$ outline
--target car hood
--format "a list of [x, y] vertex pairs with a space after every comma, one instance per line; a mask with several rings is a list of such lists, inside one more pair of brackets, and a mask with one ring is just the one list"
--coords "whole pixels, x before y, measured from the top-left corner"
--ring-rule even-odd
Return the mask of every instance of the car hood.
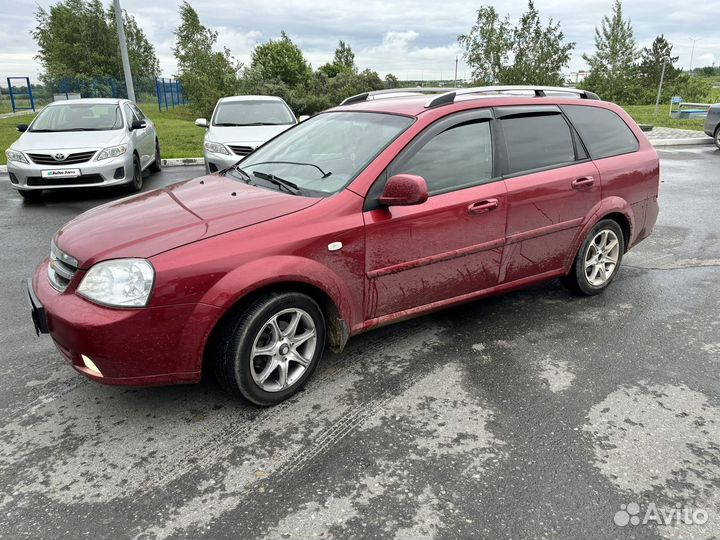
[[124, 141], [126, 133], [124, 129], [116, 130], [100, 131], [40, 133], [26, 132], [11, 146], [15, 149], [21, 151], [49, 150], [66, 149], [93, 148], [102, 148], [115, 145], [120, 144]]
[[230, 127], [212, 126], [208, 129], [205, 140], [227, 144], [240, 143], [252, 143], [257, 146], [263, 143], [293, 126], [291, 123], [290, 125], [249, 126], [240, 126]]
[[322, 199], [297, 196], [253, 186], [218, 175], [211, 175], [182, 182], [166, 187], [102, 205], [80, 215], [68, 223], [57, 233], [55, 241], [59, 248], [78, 260], [81, 268], [87, 268], [102, 260], [125, 257], [137, 257], [146, 258], [180, 246], [229, 231], [246, 227], [304, 209], [320, 201]]

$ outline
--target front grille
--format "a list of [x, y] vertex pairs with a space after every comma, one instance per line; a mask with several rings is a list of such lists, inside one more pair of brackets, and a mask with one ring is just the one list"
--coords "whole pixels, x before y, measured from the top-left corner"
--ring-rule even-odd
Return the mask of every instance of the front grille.
[[253, 152], [253, 148], [249, 146], [245, 146], [229, 145], [229, 147], [233, 152], [235, 154], [241, 156], [246, 156]]
[[61, 251], [53, 242], [51, 245], [50, 262], [48, 266], [48, 278], [51, 285], [61, 293], [65, 290], [77, 271], [79, 265], [78, 261], [71, 256]]
[[102, 183], [104, 180], [103, 176], [99, 174], [93, 174], [89, 175], [83, 175], [72, 178], [52, 178], [32, 177], [28, 177], [26, 181], [28, 186], [54, 186], [77, 185]]
[[55, 159], [54, 154], [42, 154], [28, 153], [28, 155], [34, 163], [42, 165], [51, 165], [60, 166], [84, 163], [90, 160], [97, 151], [88, 151], [86, 152], [82, 152], [67, 154], [64, 160], [59, 160]]

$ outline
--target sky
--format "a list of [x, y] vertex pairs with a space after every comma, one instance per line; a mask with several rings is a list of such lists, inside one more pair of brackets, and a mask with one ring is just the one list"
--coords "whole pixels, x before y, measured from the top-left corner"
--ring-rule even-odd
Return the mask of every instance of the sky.
[[[516, 19], [527, 6], [524, 2], [445, 0], [439, 1], [369, 0], [350, 2], [325, 0], [190, 0], [203, 23], [219, 32], [218, 46], [228, 46], [236, 57], [247, 65], [254, 45], [278, 37], [284, 29], [301, 48], [314, 68], [330, 60], [339, 39], [352, 45], [359, 69], [371, 68], [383, 76], [390, 72], [402, 80], [454, 79], [455, 57], [459, 57], [458, 78], [470, 78], [470, 70], [464, 63], [456, 41], [457, 35], [470, 30], [480, 5], [492, 5], [501, 13]], [[648, 46], [657, 34], [664, 34], [673, 45], [681, 67], [688, 69], [694, 40], [693, 66], [720, 64], [720, 0], [704, 0], [693, 5], [671, 0], [625, 0], [623, 10], [632, 22], [639, 45]], [[34, 57], [37, 47], [29, 32], [35, 25], [34, 13], [38, 5], [46, 8], [54, 2], [45, 0], [15, 0], [0, 2], [0, 75], [3, 87], [7, 76], [28, 76], [36, 80], [40, 67]], [[567, 73], [586, 68], [582, 53], [593, 53], [594, 31], [604, 15], [610, 13], [612, 0], [535, 0], [544, 22], [551, 18], [560, 22], [567, 40], [577, 43]], [[172, 76], [176, 71], [176, 63], [172, 54], [173, 32], [179, 22], [178, 2], [135, 0], [121, 0], [122, 7], [134, 16], [156, 49], [163, 76]]]

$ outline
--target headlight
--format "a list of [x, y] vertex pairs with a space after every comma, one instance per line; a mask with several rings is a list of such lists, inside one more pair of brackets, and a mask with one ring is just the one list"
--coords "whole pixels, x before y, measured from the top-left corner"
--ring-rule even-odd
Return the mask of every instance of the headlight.
[[226, 147], [222, 144], [214, 142], [209, 141], [205, 141], [204, 146], [205, 150], [209, 151], [209, 152], [222, 154], [229, 155], [230, 153]]
[[5, 150], [7, 161], [14, 161], [22, 163], [29, 164], [23, 153], [12, 149], [7, 149]]
[[147, 305], [154, 281], [154, 270], [151, 264], [145, 259], [118, 259], [101, 262], [91, 267], [82, 280], [77, 290], [78, 294], [94, 302], [110, 306], [125, 307], [141, 307]]
[[128, 148], [126, 144], [122, 144], [116, 146], [104, 148], [98, 155], [95, 160], [98, 161], [110, 158], [114, 158], [122, 155], [126, 153]]

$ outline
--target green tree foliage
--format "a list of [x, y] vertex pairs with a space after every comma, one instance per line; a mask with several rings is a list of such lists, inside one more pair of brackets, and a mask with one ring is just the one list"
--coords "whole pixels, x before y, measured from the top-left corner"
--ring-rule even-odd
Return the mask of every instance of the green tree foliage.
[[529, 0], [527, 12], [523, 13], [517, 25], [513, 26], [508, 15], [503, 20], [493, 6], [483, 6], [478, 10], [476, 21], [469, 33], [458, 36], [458, 42], [464, 49], [464, 59], [472, 69], [473, 78], [482, 83], [557, 85], [562, 83], [560, 72], [563, 67], [567, 66], [575, 43], [567, 42], [559, 24], [550, 20], [546, 26], [542, 25], [539, 12], [532, 0]]
[[318, 70], [324, 73], [330, 78], [334, 77], [343, 72], [348, 73], [357, 73], [357, 68], [355, 64], [355, 56], [350, 46], [341, 40], [340, 39], [338, 46], [335, 51], [333, 62], [322, 65]]
[[175, 32], [176, 40], [173, 51], [178, 63], [178, 75], [193, 112], [199, 116], [207, 117], [211, 115], [217, 100], [222, 97], [237, 94], [240, 88], [239, 73], [242, 67], [226, 47], [219, 51], [214, 49], [217, 39], [217, 33], [201, 24], [197, 13], [186, 0], [180, 7], [181, 22]]
[[280, 39], [272, 40], [258, 46], [253, 50], [250, 69], [254, 71], [256, 75], [267, 81], [285, 84], [289, 86], [295, 86], [308, 80], [312, 73], [312, 69], [299, 48], [283, 30]]
[[[114, 7], [104, 8], [100, 0], [62, 0], [47, 9], [38, 7], [35, 13], [36, 27], [31, 33], [38, 45], [37, 57], [43, 68], [42, 81], [53, 82], [64, 77], [84, 79], [106, 77], [122, 79], [124, 75], [117, 36]], [[160, 72], [159, 63], [154, 49], [133, 17], [124, 11], [123, 18], [128, 44], [128, 52], [134, 78], [155, 78]]]
[[595, 53], [591, 56], [583, 53], [583, 58], [588, 64], [590, 68], [590, 75], [585, 79], [583, 86], [597, 93], [606, 100], [624, 103], [630, 103], [637, 100], [638, 88], [636, 62], [639, 55], [631, 21], [623, 19], [622, 6], [621, 0], [614, 0], [611, 16], [604, 16], [600, 27], [595, 30]]

